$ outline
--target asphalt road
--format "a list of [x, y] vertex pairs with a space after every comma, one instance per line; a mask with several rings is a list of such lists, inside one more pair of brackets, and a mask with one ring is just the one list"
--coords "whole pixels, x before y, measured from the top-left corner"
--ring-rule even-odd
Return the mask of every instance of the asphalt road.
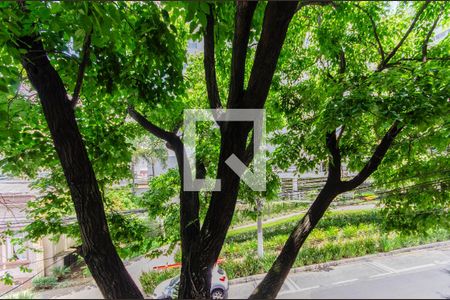
[[[389, 256], [373, 257], [350, 263], [341, 265], [318, 271], [291, 273], [279, 293], [278, 298], [283, 299], [309, 299], [340, 298], [350, 299], [373, 298], [437, 298], [450, 299], [450, 245], [436, 249], [427, 249]], [[246, 298], [256, 285], [257, 281], [240, 284], [230, 286], [230, 298]]]
[[[278, 296], [280, 299], [296, 298], [302, 299], [319, 298], [445, 298], [450, 299], [450, 243], [438, 243], [439, 247], [383, 256], [369, 256], [350, 263], [344, 263], [338, 262], [337, 266], [322, 268], [316, 271], [303, 271], [290, 274]], [[95, 285], [80, 287], [72, 287], [56, 290], [49, 290], [37, 297], [41, 298], [80, 299], [98, 299], [102, 297], [98, 289]], [[137, 283], [141, 272], [150, 270], [152, 266], [173, 262], [173, 257], [162, 257], [155, 260], [140, 259], [129, 263], [126, 267]], [[248, 282], [230, 285], [229, 298], [247, 298], [257, 284], [257, 280]]]

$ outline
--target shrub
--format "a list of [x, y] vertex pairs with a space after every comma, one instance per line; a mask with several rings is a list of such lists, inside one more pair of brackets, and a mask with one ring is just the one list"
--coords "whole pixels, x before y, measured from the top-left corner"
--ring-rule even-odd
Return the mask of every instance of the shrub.
[[57, 282], [57, 278], [53, 276], [47, 276], [43, 277], [37, 277], [32, 280], [32, 285], [35, 290], [48, 289], [50, 289], [56, 286], [58, 281]]
[[[382, 213], [378, 210], [366, 210], [362, 211], [346, 211], [330, 213], [323, 218], [306, 241], [294, 263], [294, 267], [322, 263], [327, 261], [360, 256], [444, 240], [448, 240], [450, 236], [450, 230], [442, 228], [438, 228], [413, 235], [396, 232], [386, 232], [382, 226]], [[227, 238], [220, 257], [225, 259], [223, 266], [227, 272], [230, 279], [238, 277], [247, 276], [267, 272], [286, 241], [292, 229], [300, 217], [295, 217], [264, 225], [264, 245], [265, 257], [261, 260], [256, 257], [256, 230], [253, 228], [233, 231]]]
[[4, 299], [35, 299], [35, 294], [28, 290], [24, 291], [23, 291], [8, 295], [3, 298]]
[[52, 269], [52, 273], [55, 278], [57, 278], [58, 281], [61, 281], [66, 278], [66, 276], [70, 273], [70, 269], [69, 267], [61, 266], [57, 266], [59, 267], [55, 267]]
[[[415, 235], [384, 231], [381, 225], [382, 213], [378, 210], [366, 210], [364, 211], [346, 211], [329, 213], [314, 230], [304, 244], [294, 264], [297, 267], [346, 258], [354, 257], [412, 246], [450, 239], [450, 230], [439, 228]], [[256, 239], [256, 229], [252, 228], [240, 230], [236, 230], [228, 236], [220, 255], [225, 261], [222, 266], [230, 279], [264, 273], [268, 271], [285, 243], [292, 229], [300, 217], [296, 216], [264, 225], [264, 247], [265, 255], [263, 259], [259, 259], [256, 255], [257, 244]], [[177, 271], [171, 270], [163, 272], [154, 272], [144, 273], [141, 277], [141, 283], [147, 293], [152, 293], [155, 287], [164, 280], [178, 275]]]
[[174, 261], [177, 262], [181, 262], [182, 260], [182, 253], [181, 248], [177, 248], [177, 249], [173, 251], [176, 251], [174, 255]]
[[226, 272], [229, 279], [231, 279], [253, 275], [267, 272], [270, 268], [273, 262], [276, 258], [276, 255], [268, 253], [261, 259], [253, 254], [245, 256], [243, 259], [235, 260], [226, 260], [221, 266]]
[[173, 277], [179, 276], [180, 269], [165, 269], [165, 270], [157, 271], [143, 272], [140, 277], [139, 279], [144, 291], [147, 295], [151, 295], [156, 287], [162, 282]]
[[345, 238], [351, 238], [356, 236], [358, 232], [358, 227], [351, 225], [344, 227], [342, 231], [342, 236]]
[[82, 273], [83, 277], [91, 277], [92, 275], [88, 267], [86, 266], [85, 265], [82, 269]]

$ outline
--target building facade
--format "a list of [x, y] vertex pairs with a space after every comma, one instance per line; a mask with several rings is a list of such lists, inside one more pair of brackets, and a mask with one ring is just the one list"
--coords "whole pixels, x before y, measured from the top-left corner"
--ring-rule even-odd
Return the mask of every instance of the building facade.
[[[8, 231], [17, 233], [13, 236], [9, 236], [5, 237], [0, 240], [0, 277], [8, 273], [13, 276], [15, 281], [20, 282], [37, 274], [43, 276], [51, 274], [52, 268], [64, 264], [64, 257], [73, 252], [74, 240], [63, 236], [57, 241], [52, 240], [51, 237], [45, 237], [33, 243], [29, 242], [22, 246], [18, 245], [15, 241], [24, 237], [24, 233], [20, 233], [20, 230], [30, 223], [26, 215], [26, 211], [27, 203], [36, 199], [37, 193], [29, 187], [29, 181], [6, 178], [0, 179], [0, 232], [5, 233]], [[28, 268], [32, 272], [25, 272], [21, 271], [21, 266]]]

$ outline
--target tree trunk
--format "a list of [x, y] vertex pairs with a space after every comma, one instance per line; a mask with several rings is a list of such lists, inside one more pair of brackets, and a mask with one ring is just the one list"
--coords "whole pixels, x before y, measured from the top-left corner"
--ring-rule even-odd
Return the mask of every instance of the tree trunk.
[[[199, 260], [198, 250], [200, 237], [199, 206], [199, 193], [195, 191], [184, 191], [183, 187], [184, 177], [184, 160], [187, 159], [183, 143], [176, 133], [167, 131], [159, 127], [152, 123], [130, 106], [128, 109], [130, 116], [134, 119], [144, 128], [153, 135], [166, 141], [166, 146], [175, 152], [179, 171], [180, 181], [180, 229], [182, 260], [182, 265], [180, 279], [179, 298], [183, 299], [202, 298], [209, 298], [209, 282], [208, 270]], [[204, 177], [206, 171], [203, 165], [198, 161], [199, 165], [196, 166], [197, 178]], [[189, 168], [188, 172], [192, 172]]]
[[75, 116], [62, 81], [58, 74], [51, 64], [47, 57], [41, 41], [37, 36], [30, 36], [20, 39], [20, 48], [27, 50], [23, 57], [22, 62], [31, 83], [37, 91], [52, 138], [70, 190], [81, 232], [82, 244], [80, 252], [83, 257], [104, 297], [109, 299], [134, 298], [143, 298], [141, 293], [128, 273], [116, 251], [110, 236], [103, 205], [102, 199], [94, 172], [76, 122]]
[[[250, 131], [251, 125], [247, 122], [229, 122], [222, 135], [221, 148], [219, 159], [218, 173], [217, 178], [221, 179], [221, 192], [212, 192], [211, 202], [204, 223], [195, 243], [195, 247], [190, 246], [192, 251], [183, 263], [189, 264], [190, 274], [184, 275], [192, 280], [185, 283], [188, 284], [181, 289], [180, 298], [201, 298], [205, 299], [210, 297], [210, 287], [211, 271], [217, 260], [226, 236], [227, 231], [230, 225], [236, 203], [240, 178], [224, 161], [234, 153], [238, 158], [243, 159], [248, 133]], [[221, 214], [212, 213], [219, 209]], [[188, 269], [183, 267], [183, 271]]]
[[[180, 229], [182, 260], [182, 265], [180, 277], [179, 299], [196, 298], [209, 298], [209, 289], [205, 288], [210, 285], [207, 280], [211, 277], [199, 277], [200, 274], [205, 274], [204, 270], [198, 269], [198, 266], [201, 266], [198, 261], [198, 257], [191, 254], [198, 252], [200, 225], [198, 213], [199, 211], [199, 193], [195, 191], [184, 191], [183, 187], [184, 177], [184, 159], [188, 159], [185, 155], [183, 144], [179, 138], [174, 138], [170, 145], [174, 151], [176, 156], [179, 169], [180, 179]], [[204, 178], [203, 165], [196, 165], [196, 178]], [[199, 288], [193, 285], [192, 282], [202, 282]]]
[[[239, 187], [240, 177], [224, 162], [233, 154], [242, 161], [246, 161], [246, 153], [247, 139], [252, 126], [249, 122], [222, 122], [221, 127], [221, 145], [216, 177], [221, 180], [221, 191], [213, 192], [205, 219], [201, 229], [199, 242], [185, 262], [190, 264], [191, 277], [192, 281], [181, 289], [180, 298], [209, 298], [210, 280], [211, 271], [219, 256], [234, 213]], [[295, 12], [297, 1], [283, 2], [274, 1], [268, 3], [265, 9], [262, 29], [246, 91], [244, 91], [245, 63], [253, 14], [256, 4], [249, 2], [238, 2], [235, 19], [235, 36], [233, 40], [233, 45], [231, 78], [227, 108], [262, 108], [266, 100], [271, 84], [280, 52], [286, 35], [289, 23]], [[205, 53], [212, 54], [210, 42], [206, 38], [213, 36], [208, 33], [205, 37]], [[211, 103], [218, 103], [214, 89], [210, 88], [208, 97]], [[212, 70], [205, 79], [211, 84], [216, 84]], [[212, 64], [213, 60], [209, 57], [204, 62]]]
[[399, 127], [399, 120], [394, 122], [374, 151], [372, 156], [361, 170], [353, 179], [346, 181], [341, 181], [341, 155], [339, 147], [339, 140], [342, 135], [342, 128], [338, 136], [337, 129], [326, 135], [326, 145], [331, 155], [328, 164], [328, 177], [325, 185], [305, 215], [300, 221], [292, 232], [284, 246], [280, 254], [265, 277], [252, 293], [249, 299], [275, 298], [286, 278], [302, 246], [306, 239], [322, 217], [335, 197], [340, 194], [353, 190], [361, 184], [372, 174], [376, 171], [382, 160], [396, 137], [403, 127]]
[[334, 198], [338, 194], [335, 187], [329, 184], [326, 184], [319, 194], [314, 202], [305, 215], [300, 221], [293, 232], [292, 232], [279, 255], [266, 276], [253, 292], [249, 299], [275, 299], [296, 259], [300, 249], [306, 239], [322, 217]]

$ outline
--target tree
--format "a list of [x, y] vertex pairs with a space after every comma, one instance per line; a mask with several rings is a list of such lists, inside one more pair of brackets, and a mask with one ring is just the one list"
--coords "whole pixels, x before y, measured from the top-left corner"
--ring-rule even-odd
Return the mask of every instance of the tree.
[[[429, 40], [445, 9], [442, 5], [426, 2], [415, 5], [415, 15], [402, 18], [400, 22], [389, 22], [399, 18], [399, 12], [388, 14], [389, 7], [382, 3], [360, 4], [340, 3], [335, 9], [329, 8], [322, 10], [319, 15], [309, 15], [315, 23], [306, 28], [297, 23], [293, 27], [304, 28], [304, 33], [298, 35], [288, 42], [287, 48], [303, 52], [302, 57], [292, 56], [286, 60], [286, 64], [292, 66], [282, 70], [284, 78], [288, 78], [288, 83], [279, 85], [280, 99], [289, 121], [288, 133], [278, 137], [283, 146], [278, 154], [294, 158], [289, 161], [304, 169], [308, 169], [322, 161], [328, 160], [328, 175], [326, 183], [305, 215], [294, 229], [268, 273], [249, 298], [274, 298], [281, 287], [305, 240], [320, 220], [330, 204], [338, 195], [355, 189], [379, 168], [387, 168], [381, 163], [389, 151], [396, 151], [398, 160], [390, 162], [391, 167], [402, 165], [402, 158], [408, 155], [406, 150], [394, 142], [401, 133], [407, 139], [428, 128], [439, 126], [448, 111], [446, 105], [448, 78], [445, 52], [438, 46], [433, 49], [435, 62], [423, 55], [428, 52]], [[351, 170], [357, 171], [356, 176], [346, 181], [342, 180], [341, 166], [344, 161]], [[411, 4], [399, 5], [398, 12], [410, 8]], [[309, 44], [298, 50], [299, 40]], [[360, 44], [361, 37], [375, 42]], [[323, 136], [323, 143], [317, 143], [317, 136]], [[406, 27], [398, 37], [399, 26]], [[295, 135], [299, 140], [288, 143]], [[370, 147], [374, 142], [378, 142], [375, 148]], [[382, 17], [384, 22], [374, 22]], [[387, 50], [387, 45], [392, 45], [392, 50]], [[299, 158], [292, 153], [302, 153]], [[367, 19], [370, 25], [368, 32]]]
[[[41, 164], [28, 170], [30, 176], [36, 176], [39, 167], [58, 166], [54, 163], [57, 156], [64, 173], [80, 227], [82, 244], [79, 250], [104, 296], [108, 298], [142, 298], [141, 293], [127, 272], [112, 242], [105, 213], [102, 193], [89, 154], [93, 157], [101, 144], [97, 143], [89, 153], [81, 135], [76, 112], [89, 105], [91, 99], [109, 99], [111, 104], [126, 106], [123, 95], [142, 96], [146, 92], [158, 93], [161, 100], [176, 88], [174, 83], [181, 74], [184, 55], [176, 43], [173, 35], [175, 27], [167, 28], [163, 21], [168, 14], [154, 4], [140, 4], [111, 3], [104, 6], [91, 3], [46, 3], [17, 1], [17, 3], [3, 3], [1, 16], [2, 30], [2, 75], [1, 86], [4, 93], [16, 88], [15, 97], [1, 99], [7, 108], [4, 112], [9, 116], [12, 101], [23, 101], [32, 107], [34, 112], [39, 111], [34, 102], [39, 99], [49, 132], [41, 133], [45, 138], [52, 137], [54, 151], [45, 148], [52, 164], [45, 162], [45, 155], [39, 157]], [[32, 86], [38, 95], [31, 95], [22, 89], [22, 70], [26, 72], [28, 79], [23, 86]], [[113, 120], [118, 116], [110, 107], [98, 102], [95, 112], [103, 109], [103, 113], [110, 112]], [[97, 168], [97, 175], [114, 174], [115, 165], [103, 174], [101, 167]], [[1, 131], [9, 139], [18, 132], [12, 130]], [[16, 119], [7, 117], [5, 129]], [[67, 92], [67, 87], [75, 89], [71, 98]], [[115, 169], [123, 172], [129, 162]], [[161, 82], [162, 71], [169, 80]], [[119, 157], [111, 161], [120, 162], [123, 157]], [[132, 67], [134, 72], [124, 72]], [[33, 161], [33, 157], [25, 157], [29, 161]], [[42, 138], [39, 131], [37, 137]], [[113, 179], [120, 178], [122, 174]]]
[[[278, 136], [285, 146], [279, 150], [284, 165], [292, 161], [303, 168], [310, 168], [318, 162], [329, 161], [328, 181], [306, 215], [299, 223], [266, 277], [253, 294], [254, 298], [275, 298], [304, 241], [336, 195], [356, 188], [380, 167], [383, 159], [399, 137], [418, 133], [432, 122], [444, 120], [446, 92], [448, 87], [444, 57], [440, 57], [449, 41], [430, 48], [429, 42], [441, 18], [447, 22], [448, 16], [437, 3], [406, 3], [398, 5], [399, 14], [389, 14], [394, 9], [383, 3], [360, 4], [305, 0], [300, 2], [278, 2], [196, 3], [156, 5], [113, 3], [102, 7], [93, 4], [27, 3], [27, 7], [7, 4], [8, 13], [1, 14], [4, 31], [1, 39], [17, 41], [2, 49], [2, 53], [12, 53], [14, 58], [27, 58], [43, 64], [30, 64], [28, 59], [23, 62], [30, 81], [38, 92], [56, 149], [64, 169], [80, 223], [84, 243], [95, 240], [91, 230], [82, 230], [91, 223], [103, 230], [101, 243], [106, 243], [111, 254], [115, 253], [106, 228], [106, 218], [83, 213], [87, 198], [103, 216], [102, 200], [90, 160], [77, 127], [77, 121], [68, 99], [62, 79], [74, 88], [74, 99], [79, 99], [79, 87], [88, 85], [82, 107], [92, 95], [118, 104], [148, 132], [161, 139], [175, 152], [179, 168], [178, 180], [174, 172], [170, 172], [171, 187], [180, 188], [180, 233], [182, 256], [180, 298], [209, 298], [211, 271], [219, 255], [235, 210], [241, 180], [225, 162], [233, 154], [247, 165], [251, 164], [253, 156], [250, 135], [253, 126], [247, 122], [219, 122], [215, 138], [200, 155], [196, 169], [198, 179], [209, 173], [221, 179], [222, 191], [209, 193], [187, 192], [174, 182], [183, 182], [183, 164], [185, 157], [180, 125], [182, 109], [199, 106], [183, 91], [186, 85], [181, 76], [183, 58], [184, 24], [175, 23], [183, 13], [192, 39], [204, 39], [203, 65], [208, 107], [228, 109], [243, 108], [264, 108], [267, 104], [279, 107], [285, 118], [278, 120], [280, 125], [286, 124], [290, 135]], [[133, 283], [126, 277], [123, 265], [118, 259], [117, 285], [108, 284], [98, 271], [93, 273], [105, 297], [141, 297]], [[81, 63], [69, 68], [54, 58], [51, 62], [62, 64], [57, 73], [43, 52], [49, 55], [53, 45], [66, 56], [72, 52], [72, 35]], [[72, 9], [66, 21], [50, 23], [49, 10], [67, 5]], [[344, 162], [359, 174], [349, 181], [342, 181], [340, 167]], [[53, 75], [50, 90], [44, 76], [36, 77], [34, 72], [39, 69]], [[20, 73], [14, 60], [14, 68], [7, 62], [9, 78], [17, 78]], [[104, 261], [88, 263], [94, 271], [111, 263]], [[392, 161], [391, 166], [400, 165], [404, 152], [398, 151], [397, 161]], [[68, 34], [63, 33], [50, 24], [63, 24]], [[96, 63], [86, 64], [88, 48]], [[79, 194], [86, 179], [90, 179], [86, 193]], [[77, 139], [78, 143], [67, 143], [66, 133]], [[88, 249], [103, 250], [103, 245], [96, 243]], [[162, 19], [179, 26], [163, 26]], [[66, 153], [81, 155], [81, 160]], [[121, 9], [133, 16], [121, 15]], [[48, 99], [59, 101], [55, 106]], [[408, 10], [416, 11], [410, 18]], [[286, 37], [288, 42], [282, 51]], [[58, 123], [54, 120], [71, 121]], [[17, 21], [16, 14], [23, 17]]]
[[[247, 142], [252, 126], [245, 122], [219, 122], [221, 136], [220, 153], [217, 165], [217, 178], [221, 180], [222, 188], [221, 192], [212, 192], [205, 218], [201, 227], [199, 217], [199, 193], [180, 190], [180, 229], [182, 253], [182, 266], [180, 288], [180, 298], [209, 298], [211, 271], [219, 255], [235, 209], [238, 194], [240, 178], [224, 162], [232, 153], [248, 165], [252, 158]], [[267, 98], [279, 55], [286, 35], [289, 23], [297, 8], [297, 2], [270, 2], [265, 6], [262, 29], [246, 89], [244, 87], [247, 55], [253, 16], [257, 7], [257, 2], [238, 2], [236, 5], [235, 26], [232, 49], [230, 85], [228, 91], [228, 100], [225, 107], [229, 109], [240, 108], [262, 108]], [[215, 56], [215, 18], [219, 13], [215, 11], [214, 5], [200, 5], [196, 7], [190, 7], [202, 21], [202, 30], [204, 41], [204, 63], [208, 100], [211, 108], [222, 108], [222, 103], [217, 82]], [[180, 179], [183, 180], [183, 165], [184, 155], [182, 142], [175, 132], [162, 129], [148, 120], [131, 106], [128, 111], [134, 119], [152, 134], [166, 141], [171, 149], [175, 151], [180, 172]], [[227, 4], [224, 9], [230, 8]]]
[[[239, 186], [236, 176], [223, 162], [232, 153], [244, 160], [246, 156], [247, 138], [251, 128], [244, 124], [220, 123], [221, 142], [220, 155], [217, 165], [217, 178], [221, 179], [225, 190], [212, 193], [205, 219], [201, 228], [199, 222], [199, 193], [188, 193], [181, 191], [181, 231], [183, 266], [181, 277], [181, 297], [185, 298], [208, 297], [209, 288], [208, 273], [218, 256], [235, 207]], [[236, 8], [234, 37], [231, 48], [232, 56], [231, 61], [227, 108], [258, 108], [264, 106], [289, 23], [295, 12], [306, 6], [315, 4], [326, 5], [331, 4], [332, 9], [342, 13], [339, 21], [350, 24], [355, 15], [353, 8], [367, 17], [365, 9], [360, 6], [337, 5], [331, 2], [304, 1], [298, 5], [269, 3], [264, 9], [264, 16], [261, 34], [249, 73], [249, 80], [246, 90], [244, 82], [246, 71], [246, 64], [252, 51], [247, 51], [254, 13], [257, 5], [248, 3], [238, 3]], [[263, 283], [254, 291], [253, 298], [275, 297], [289, 270], [304, 240], [317, 223], [331, 202], [337, 195], [355, 188], [367, 179], [378, 167], [396, 137], [404, 127], [405, 120], [391, 117], [394, 111], [385, 114], [392, 120], [390, 125], [381, 127], [386, 130], [372, 156], [354, 179], [347, 182], [341, 181], [341, 151], [339, 145], [340, 137], [349, 130], [337, 122], [331, 122], [337, 113], [331, 107], [322, 114], [328, 119], [312, 133], [310, 141], [318, 146], [317, 136], [322, 136], [321, 131], [325, 132], [326, 148], [331, 155], [327, 183], [308, 213], [291, 237]], [[390, 52], [386, 53], [376, 47], [382, 58], [373, 76], [374, 82], [351, 86], [352, 81], [345, 82], [340, 78], [335, 79], [332, 86], [328, 83], [327, 88], [333, 88], [330, 98], [334, 100], [343, 99], [343, 107], [355, 108], [354, 103], [364, 96], [374, 99], [372, 103], [386, 110], [392, 109], [377, 103], [378, 99], [368, 92], [379, 86], [378, 93], [396, 90], [391, 86], [380, 85], [380, 79], [385, 76], [384, 70], [392, 71], [391, 61], [412, 31], [428, 4], [417, 7], [417, 13], [403, 35]], [[214, 47], [221, 44], [215, 37], [215, 19], [224, 22], [220, 17], [224, 7], [200, 5], [197, 9], [189, 7], [191, 18], [194, 14], [201, 20], [204, 45], [204, 63], [206, 84], [210, 108], [222, 108], [221, 98], [226, 94], [218, 84], [216, 65]], [[342, 43], [348, 42], [342, 31], [332, 32], [333, 36], [327, 37], [327, 32], [322, 25], [319, 39], [320, 49], [326, 57], [328, 65], [337, 61], [339, 78], [346, 72], [347, 66], [346, 54], [343, 50], [329, 49], [342, 37]], [[184, 157], [181, 139], [174, 132], [166, 131], [152, 123], [131, 107], [130, 114], [151, 133], [167, 141], [172, 148], [176, 149], [182, 181], [182, 164]], [[380, 45], [376, 25], [369, 14], [370, 20], [359, 23], [361, 37], [368, 39], [368, 32], [375, 30], [375, 38]], [[352, 75], [351, 79], [364, 78], [368, 75], [367, 68], [356, 70], [360, 72]], [[438, 96], [433, 95], [434, 91], [425, 89], [427, 97], [431, 95], [437, 100], [442, 100], [442, 93]], [[362, 64], [374, 62], [372, 54]], [[352, 97], [346, 97], [345, 93], [354, 89]], [[406, 83], [404, 79], [396, 82], [398, 87]], [[363, 113], [364, 108], [356, 106], [356, 112]], [[267, 42], [269, 35], [272, 43], [269, 51]], [[315, 115], [312, 109], [310, 113], [300, 112], [308, 116]], [[323, 158], [325, 151], [319, 148], [318, 152]], [[288, 77], [284, 77], [294, 81], [301, 77]], [[416, 97], [423, 104], [425, 97]], [[420, 121], [409, 115], [409, 120]], [[325, 100], [314, 98], [320, 104]], [[411, 94], [411, 86], [407, 86], [407, 91]], [[301, 143], [303, 139], [299, 138], [294, 140]], [[313, 67], [318, 70], [317, 64], [313, 63]], [[442, 91], [441, 86], [437, 87], [437, 91]], [[336, 16], [327, 16], [332, 20]], [[358, 154], [367, 153], [367, 149]], [[298, 33], [295, 38], [302, 38]], [[433, 109], [440, 109], [437, 104]], [[283, 83], [279, 78], [278, 85]], [[336, 121], [344, 121], [337, 117]], [[318, 15], [319, 21], [323, 17]], [[353, 98], [353, 102], [346, 101]], [[392, 76], [397, 77], [393, 71]], [[429, 114], [430, 110], [423, 114]]]

